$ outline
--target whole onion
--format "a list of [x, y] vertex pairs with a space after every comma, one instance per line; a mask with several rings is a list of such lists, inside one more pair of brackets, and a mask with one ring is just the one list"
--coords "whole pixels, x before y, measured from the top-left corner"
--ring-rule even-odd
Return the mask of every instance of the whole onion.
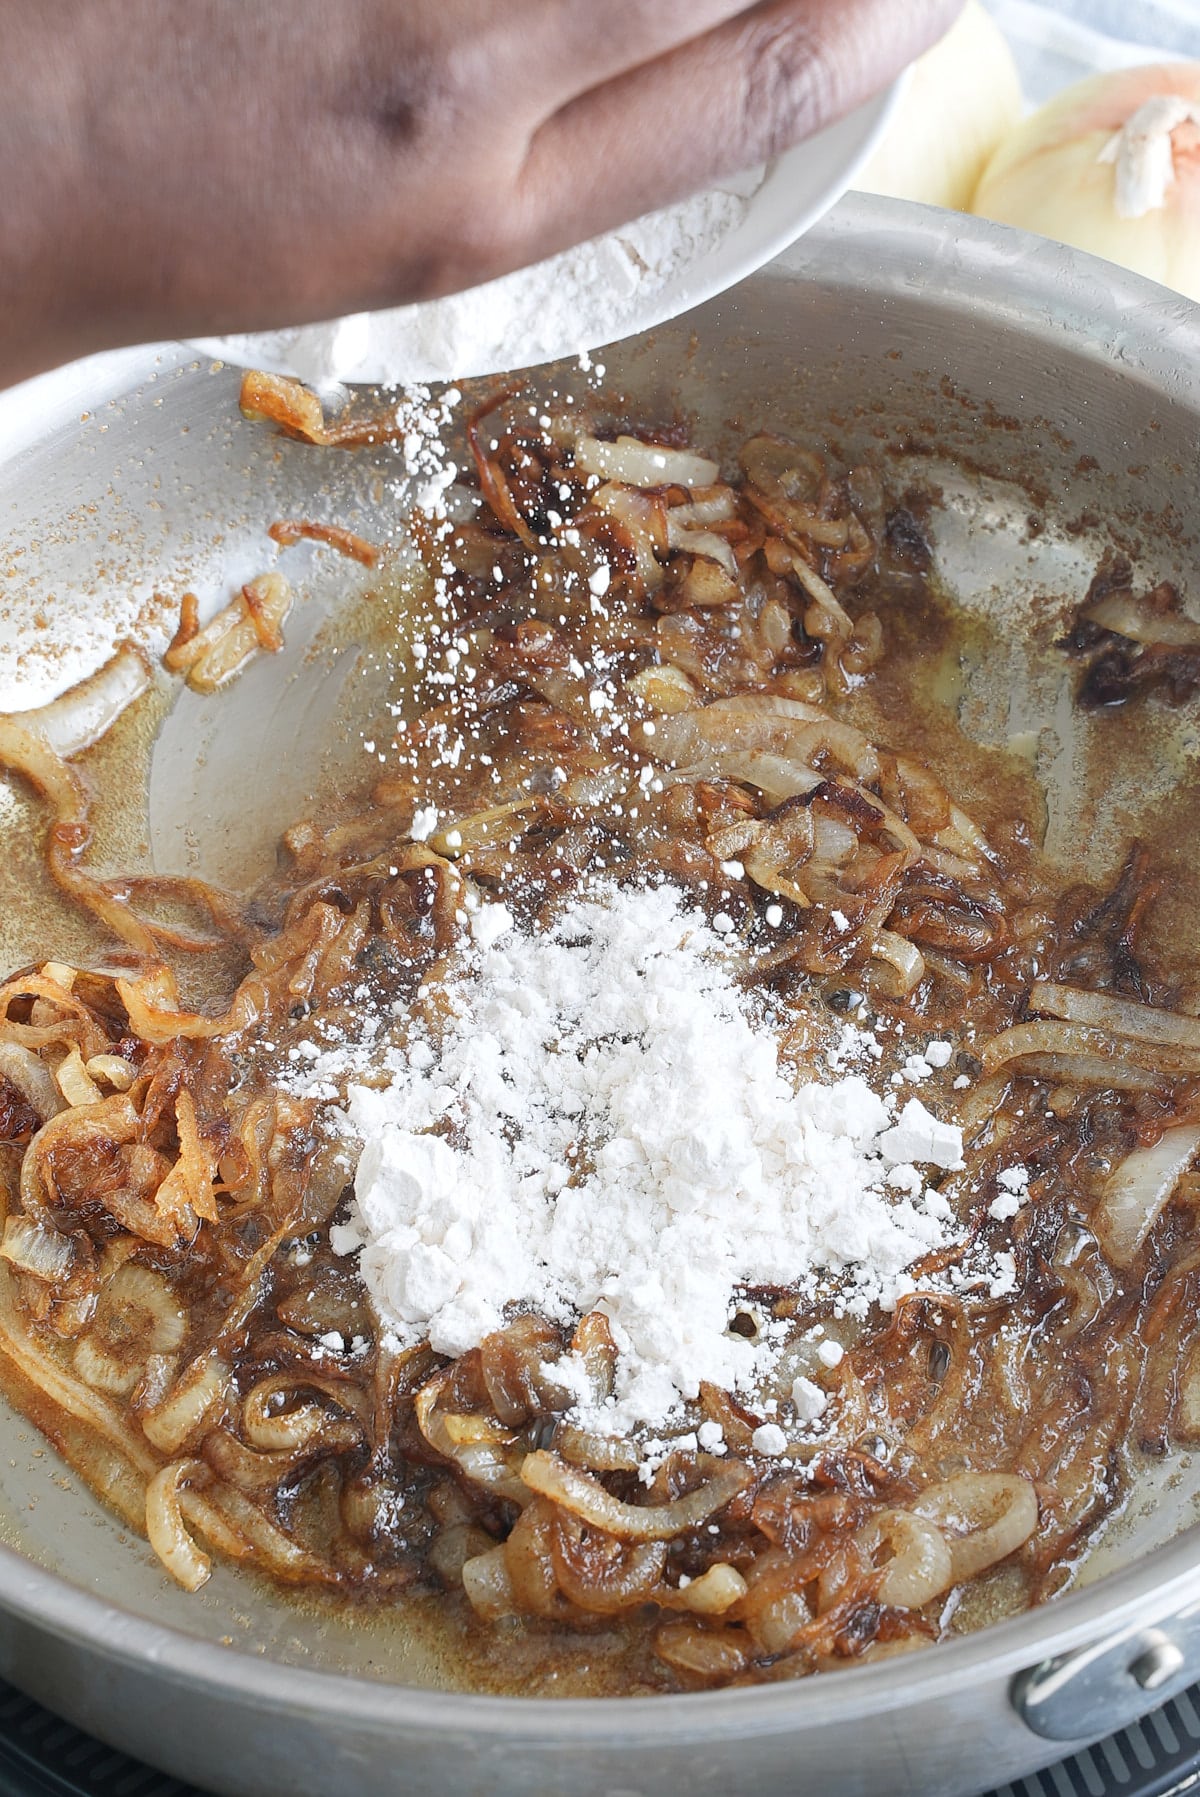
[[986, 167], [970, 209], [976, 214], [1038, 233], [1117, 262], [1200, 301], [1200, 62], [1143, 66], [1089, 78], [1060, 94], [1006, 137]]
[[968, 0], [957, 21], [943, 39], [916, 62], [885, 136], [855, 184], [864, 191], [960, 210], [967, 210], [986, 162], [1004, 136], [1021, 117], [1021, 90], [1016, 65], [1003, 35], [978, 0]]

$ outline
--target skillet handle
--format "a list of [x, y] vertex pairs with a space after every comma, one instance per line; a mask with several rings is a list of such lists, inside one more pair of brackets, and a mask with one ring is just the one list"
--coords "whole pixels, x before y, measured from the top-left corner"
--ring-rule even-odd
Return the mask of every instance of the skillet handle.
[[1134, 1626], [1089, 1647], [1072, 1650], [1046, 1660], [1014, 1677], [1010, 1690], [1011, 1704], [1027, 1727], [1037, 1735], [1058, 1742], [1088, 1740], [1123, 1729], [1200, 1678], [1200, 1605], [1199, 1601], [1152, 1625]]

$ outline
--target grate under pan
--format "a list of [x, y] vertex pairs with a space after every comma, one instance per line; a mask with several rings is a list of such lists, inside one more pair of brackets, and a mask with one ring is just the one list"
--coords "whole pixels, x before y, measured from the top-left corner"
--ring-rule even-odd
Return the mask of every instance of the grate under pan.
[[[206, 1797], [201, 1790], [139, 1763], [82, 1733], [12, 1687], [0, 1680], [0, 1797]], [[1140, 1722], [1031, 1777], [1003, 1786], [984, 1797], [1183, 1797], [1200, 1793], [1200, 1688], [1197, 1684]]]
[[1183, 1797], [1184, 1793], [1200, 1793], [1200, 1685], [1194, 1685], [1141, 1721], [1026, 1779], [1001, 1787], [987, 1797]]
[[0, 1679], [0, 1797], [205, 1797], [199, 1790], [133, 1760], [76, 1729]]

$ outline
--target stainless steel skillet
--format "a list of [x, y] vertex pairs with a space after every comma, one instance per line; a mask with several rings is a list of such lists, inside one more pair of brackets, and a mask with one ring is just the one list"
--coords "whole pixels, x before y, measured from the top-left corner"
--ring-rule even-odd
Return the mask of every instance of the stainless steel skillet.
[[[0, 1672], [102, 1736], [191, 1780], [236, 1793], [820, 1791], [926, 1793], [975, 1791], [1060, 1756], [1064, 1742], [1103, 1734], [1200, 1673], [1200, 1541], [1191, 1529], [1200, 1479], [1183, 1458], [1153, 1480], [1096, 1561], [1097, 1581], [1041, 1610], [937, 1650], [801, 1684], [663, 1700], [503, 1699], [463, 1695], [432, 1637], [298, 1610], [225, 1571], [193, 1599], [171, 1588], [141, 1542], [124, 1536], [19, 1419], [9, 1419], [0, 1474]], [[1200, 311], [1158, 288], [1047, 244], [952, 215], [852, 198], [781, 262], [695, 314], [608, 354], [609, 380], [651, 411], [682, 405], [710, 441], [753, 427], [828, 437], [841, 454], [881, 456], [897, 481], [936, 490], [935, 529], [943, 577], [991, 623], [986, 651], [960, 674], [962, 718], [984, 740], [1025, 742], [1049, 790], [1049, 846], [1082, 871], [1105, 871], [1124, 825], [1193, 781], [1200, 742], [1194, 714], [1153, 714], [1123, 760], [1098, 774], [1088, 734], [1065, 707], [1062, 671], [1027, 657], [1028, 621], [1046, 596], [1079, 594], [1104, 546], [1117, 541], [1151, 573], [1193, 591], [1200, 503], [1193, 471], [1200, 413]], [[149, 351], [106, 360], [22, 396], [22, 418], [0, 419], [0, 628], [23, 652], [0, 665], [20, 699], [36, 703], [70, 665], [43, 645], [65, 640], [98, 659], [107, 637], [162, 624], [153, 595], [193, 584], [210, 599], [261, 566], [265, 523], [300, 507], [377, 534], [400, 506], [396, 458], [326, 456], [248, 429], [237, 419], [235, 375]], [[286, 649], [211, 703], [186, 694], [163, 720], [153, 755], [147, 821], [114, 819], [112, 843], [172, 870], [248, 875], [319, 775], [348, 685], [374, 679], [345, 597], [347, 573], [312, 556]], [[29, 812], [19, 795], [0, 788], [6, 879], [14, 882]], [[6, 963], [30, 957], [29, 922], [5, 904], [0, 943]], [[1175, 927], [1189, 929], [1191, 841], [1175, 849]], [[572, 391], [578, 370], [543, 373], [538, 388]]]

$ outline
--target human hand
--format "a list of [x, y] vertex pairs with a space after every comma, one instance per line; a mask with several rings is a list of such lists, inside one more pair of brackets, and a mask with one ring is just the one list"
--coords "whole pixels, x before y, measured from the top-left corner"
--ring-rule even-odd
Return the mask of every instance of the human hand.
[[630, 0], [221, 0], [0, 0], [0, 161], [6, 196], [0, 224], [0, 384], [93, 349], [144, 340], [270, 328], [446, 294], [522, 266], [764, 160], [844, 114], [881, 87], [952, 22], [960, 0]]

